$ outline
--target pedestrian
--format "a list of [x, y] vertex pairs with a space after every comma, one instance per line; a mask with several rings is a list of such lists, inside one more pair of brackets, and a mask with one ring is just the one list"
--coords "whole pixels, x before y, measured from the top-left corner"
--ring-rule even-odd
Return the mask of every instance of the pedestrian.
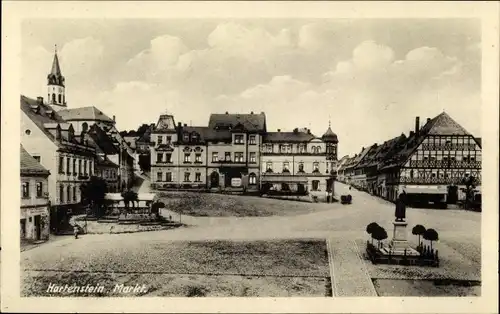
[[74, 233], [75, 239], [78, 239], [78, 235], [79, 229], [77, 224], [75, 223], [73, 227], [73, 231]]

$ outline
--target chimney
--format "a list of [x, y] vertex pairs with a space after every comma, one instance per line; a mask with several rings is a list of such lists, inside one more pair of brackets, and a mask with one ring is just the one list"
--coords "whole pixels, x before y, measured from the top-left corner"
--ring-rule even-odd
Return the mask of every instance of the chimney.
[[410, 131], [409, 136], [410, 137], [411, 137], [415, 135], [415, 132], [414, 131]]
[[39, 96], [38, 98], [37, 96], [37, 103], [41, 105], [42, 103], [43, 105], [43, 97]]
[[432, 118], [427, 118], [427, 123], [429, 123], [431, 119]]
[[116, 118], [114, 114], [112, 118], [114, 123], [115, 121], [116, 123]]
[[252, 112], [251, 110], [251, 114], [254, 114], [253, 110]]
[[184, 127], [187, 127], [187, 125], [188, 124], [184, 123]]
[[419, 121], [420, 123], [420, 118], [417, 116], [415, 119], [415, 129], [414, 131], [417, 136], [419, 135], [420, 126]]
[[281, 129], [277, 129], [277, 132], [281, 132]]
[[228, 111], [226, 111], [225, 114], [228, 114]]

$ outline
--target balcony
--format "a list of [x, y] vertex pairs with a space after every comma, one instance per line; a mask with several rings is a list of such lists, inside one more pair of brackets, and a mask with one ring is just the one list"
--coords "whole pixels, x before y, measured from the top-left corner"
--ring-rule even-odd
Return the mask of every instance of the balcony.
[[246, 164], [246, 162], [242, 160], [243, 161], [229, 160], [217, 160], [219, 161], [214, 161], [212, 162], [220, 165], [223, 166], [234, 166], [241, 167], [241, 166]]

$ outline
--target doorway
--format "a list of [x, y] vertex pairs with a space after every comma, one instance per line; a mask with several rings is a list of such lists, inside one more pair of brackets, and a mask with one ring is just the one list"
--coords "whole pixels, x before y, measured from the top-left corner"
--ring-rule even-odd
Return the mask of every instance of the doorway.
[[36, 215], [34, 218], [34, 222], [35, 232], [34, 231], [35, 240], [40, 240], [41, 238], [41, 217], [40, 215]]
[[450, 185], [452, 186], [448, 186], [448, 190], [447, 203], [450, 204], [457, 204], [458, 198], [458, 186], [454, 185]]
[[210, 178], [210, 186], [211, 188], [215, 188], [219, 186], [219, 176], [218, 172], [215, 171], [211, 173]]
[[25, 239], [26, 235], [26, 219], [21, 219], [20, 222], [20, 235], [21, 239]]

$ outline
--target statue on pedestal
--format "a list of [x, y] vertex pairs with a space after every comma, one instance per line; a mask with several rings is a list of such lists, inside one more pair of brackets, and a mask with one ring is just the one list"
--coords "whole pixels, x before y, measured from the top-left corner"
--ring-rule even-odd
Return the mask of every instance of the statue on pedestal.
[[403, 193], [400, 194], [396, 202], [396, 206], [395, 213], [396, 221], [401, 222], [405, 221], [406, 215], [406, 193], [404, 190]]

